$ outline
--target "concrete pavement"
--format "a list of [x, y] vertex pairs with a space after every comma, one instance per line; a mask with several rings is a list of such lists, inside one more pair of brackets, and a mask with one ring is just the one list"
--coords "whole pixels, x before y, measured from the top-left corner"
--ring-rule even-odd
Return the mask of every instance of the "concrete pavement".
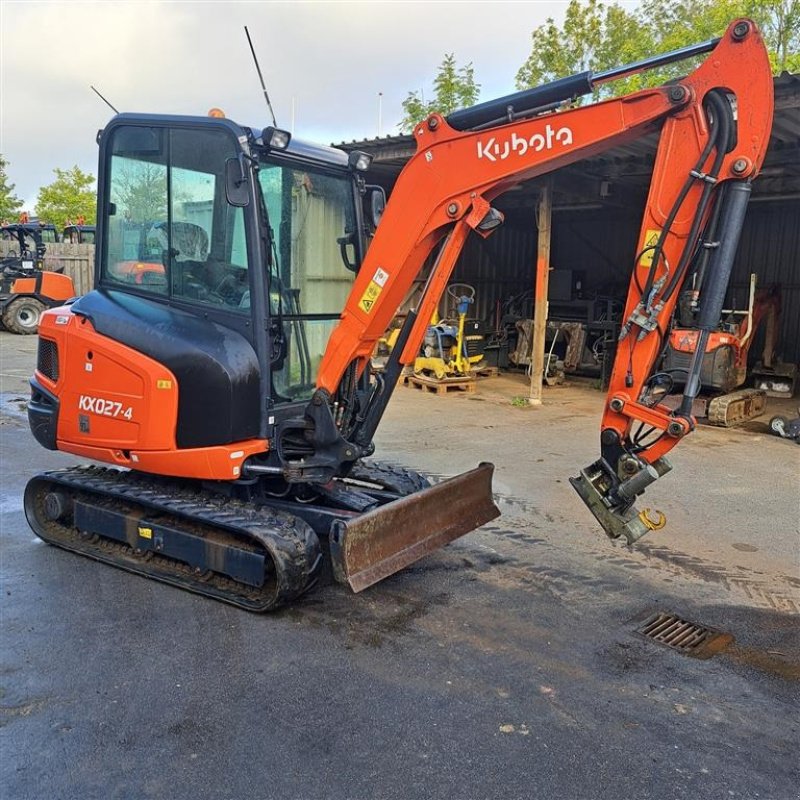
[[[601, 395], [587, 386], [554, 390], [542, 409], [513, 409], [507, 398], [525, 392], [510, 377], [481, 385], [476, 396], [436, 398], [399, 388], [379, 435], [379, 455], [438, 475], [453, 474], [486, 459], [496, 462], [502, 518], [358, 596], [328, 583], [290, 609], [260, 618], [39, 544], [23, 519], [20, 496], [27, 478], [39, 470], [76, 463], [75, 457], [43, 451], [30, 436], [20, 406], [36, 342], [0, 332], [3, 414], [0, 418], [2, 630], [0, 660], [0, 797], [4, 798], [404, 798], [796, 798], [800, 777], [796, 759], [800, 713], [797, 445], [758, 433], [701, 430], [675, 451], [675, 470], [652, 488], [646, 499], [666, 511], [670, 526], [632, 550], [607, 542], [566, 481], [595, 456]], [[733, 634], [735, 644], [710, 660], [692, 660], [635, 633], [641, 619], [657, 609]]]

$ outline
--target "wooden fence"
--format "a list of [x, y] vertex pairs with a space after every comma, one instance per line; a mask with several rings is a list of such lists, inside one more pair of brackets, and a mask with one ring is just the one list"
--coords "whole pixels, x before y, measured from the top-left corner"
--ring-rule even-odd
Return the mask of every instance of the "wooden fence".
[[[72, 278], [77, 295], [82, 295], [90, 291], [94, 284], [94, 256], [95, 246], [91, 244], [49, 243], [46, 247], [46, 251], [44, 261], [45, 269], [53, 269], [60, 266], [64, 266], [64, 273]], [[18, 252], [18, 245], [16, 241], [0, 240], [0, 257], [7, 255], [11, 251]]]

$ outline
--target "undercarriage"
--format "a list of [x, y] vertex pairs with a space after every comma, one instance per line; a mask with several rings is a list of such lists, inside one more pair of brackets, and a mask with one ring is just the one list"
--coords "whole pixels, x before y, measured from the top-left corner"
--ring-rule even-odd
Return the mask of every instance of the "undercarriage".
[[[315, 494], [299, 494], [256, 479], [236, 486], [170, 478], [95, 466], [73, 468], [39, 474], [27, 484], [24, 503], [26, 516], [35, 533], [46, 542], [96, 560], [255, 612], [272, 611], [298, 598], [316, 584], [323, 569], [324, 549], [319, 541], [329, 536], [334, 576], [358, 592], [464, 533], [464, 526], [476, 527], [500, 513], [475, 487], [491, 481], [491, 468], [487, 465], [433, 487], [420, 473], [380, 462], [356, 463], [348, 478], [315, 488]], [[450, 503], [459, 504], [446, 515], [457, 523], [449, 530], [435, 518], [436, 509], [448, 508]]]

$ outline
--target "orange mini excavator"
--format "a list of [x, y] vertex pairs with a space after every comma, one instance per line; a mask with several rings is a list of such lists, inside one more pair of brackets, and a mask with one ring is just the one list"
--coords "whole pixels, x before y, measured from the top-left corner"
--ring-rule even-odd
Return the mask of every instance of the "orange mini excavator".
[[[776, 286], [756, 291], [756, 275], [752, 274], [750, 280], [749, 300], [746, 308], [740, 311], [735, 309], [724, 310], [717, 329], [710, 333], [703, 358], [700, 377], [702, 389], [712, 395], [696, 404], [692, 412], [704, 418], [708, 424], [724, 427], [733, 427], [763, 414], [766, 408], [767, 390], [763, 388], [741, 389], [748, 377], [748, 355], [759, 327], [764, 323], [766, 331], [762, 357], [756, 372], [775, 384], [781, 380], [791, 385], [793, 370], [775, 359], [775, 351], [781, 306], [780, 286]], [[660, 369], [674, 385], [680, 385], [692, 360], [700, 332], [693, 327], [692, 316], [695, 311], [694, 295], [699, 293], [693, 289], [684, 293], [679, 301], [681, 319], [672, 328]], [[697, 276], [702, 279], [702, 266]], [[707, 261], [707, 252], [702, 259]]]
[[[667, 339], [677, 298], [692, 275], [703, 243], [716, 242], [705, 270], [696, 324], [700, 355], [718, 322], [751, 186], [767, 150], [773, 107], [772, 77], [762, 38], [752, 21], [738, 20], [719, 39], [600, 74], [584, 73], [420, 123], [413, 132], [418, 146], [382, 210], [382, 192], [362, 180], [370, 156], [297, 142], [279, 128], [246, 128], [227, 119], [120, 114], [101, 132], [95, 290], [71, 304], [44, 313], [29, 412], [31, 430], [42, 445], [112, 465], [52, 471], [35, 476], [25, 489], [25, 512], [34, 530], [46, 542], [252, 610], [269, 610], [294, 599], [316, 582], [322, 558], [319, 538], [327, 536], [335, 575], [358, 591], [497, 516], [491, 493], [492, 464], [432, 486], [417, 473], [371, 461], [373, 438], [403, 366], [413, 364], [431, 318], [469, 233], [487, 237], [504, 222], [492, 201], [515, 184], [657, 131], [660, 139], [627, 301], [622, 332], [601, 428], [600, 458], [571, 481], [608, 535], [632, 542], [663, 523], [633, 505], [645, 488], [671, 468], [665, 454], [696, 427], [690, 408], [700, 386], [700, 356], [689, 363], [683, 402], [674, 412], [661, 404], [655, 364]], [[707, 60], [679, 82], [559, 111], [559, 105], [611, 80], [706, 52]], [[373, 350], [435, 247], [438, 253], [416, 308], [408, 314], [383, 372], [371, 380], [368, 367]], [[128, 263], [160, 264], [140, 281]], [[377, 226], [368, 250], [364, 208]]]

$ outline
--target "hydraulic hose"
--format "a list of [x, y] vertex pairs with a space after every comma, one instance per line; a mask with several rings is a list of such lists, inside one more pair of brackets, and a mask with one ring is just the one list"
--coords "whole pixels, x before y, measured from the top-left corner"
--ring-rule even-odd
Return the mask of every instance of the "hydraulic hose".
[[662, 295], [663, 301], [668, 301], [678, 286], [682, 284], [684, 272], [691, 259], [696, 239], [709, 201], [730, 143], [733, 129], [732, 111], [729, 103], [716, 92], [712, 91], [708, 95], [708, 100], [713, 109], [715, 117], [717, 121], [716, 150], [715, 158], [706, 180], [703, 190], [682, 255]]
[[640, 298], [642, 302], [649, 295], [653, 285], [658, 264], [661, 259], [665, 240], [677, 215], [694, 183], [695, 177], [692, 173], [700, 173], [717, 142], [719, 137], [719, 127], [716, 123], [716, 119], [712, 117], [709, 125], [710, 131], [709, 137], [703, 150], [694, 168], [686, 180], [672, 206], [663, 227], [653, 253], [652, 266], [648, 273], [647, 279]]

